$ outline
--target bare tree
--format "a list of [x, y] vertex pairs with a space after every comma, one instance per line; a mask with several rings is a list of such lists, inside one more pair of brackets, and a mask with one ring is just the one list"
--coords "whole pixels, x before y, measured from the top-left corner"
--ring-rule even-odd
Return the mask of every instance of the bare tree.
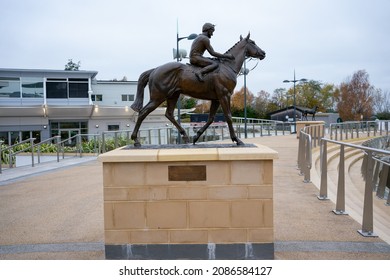
[[390, 111], [390, 92], [388, 91], [383, 91], [380, 89], [376, 89], [373, 96], [373, 109], [375, 114], [381, 113], [388, 112]]
[[267, 92], [263, 90], [261, 90], [255, 97], [253, 107], [254, 109], [258, 114], [260, 118], [266, 118], [267, 114], [268, 105], [270, 102], [270, 94]]

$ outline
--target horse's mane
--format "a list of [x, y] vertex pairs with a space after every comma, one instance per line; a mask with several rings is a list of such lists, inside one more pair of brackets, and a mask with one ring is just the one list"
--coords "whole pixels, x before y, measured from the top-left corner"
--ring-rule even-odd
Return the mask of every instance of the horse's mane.
[[227, 54], [241, 42], [243, 40], [241, 40], [236, 43], [223, 54]]
[[[236, 43], [223, 54], [227, 54], [241, 42], [241, 40]], [[217, 60], [221, 61], [221, 59], [216, 57], [210, 57], [211, 60]]]

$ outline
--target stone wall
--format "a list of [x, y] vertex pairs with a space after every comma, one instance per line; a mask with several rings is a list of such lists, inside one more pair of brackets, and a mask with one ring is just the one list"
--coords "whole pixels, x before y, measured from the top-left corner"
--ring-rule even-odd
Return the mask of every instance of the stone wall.
[[[123, 258], [124, 247], [139, 251], [137, 255], [132, 252], [124, 258], [156, 258], [152, 255], [145, 255], [145, 246], [159, 245], [162, 251], [167, 251], [165, 256], [160, 252], [162, 258], [192, 258], [191, 254], [178, 256], [172, 255], [172, 246], [181, 251], [189, 245], [205, 245], [198, 250], [202, 251], [206, 248], [215, 247], [232, 244], [240, 244], [244, 251], [248, 244], [263, 252], [257, 252], [260, 258], [273, 258], [273, 160], [278, 156], [275, 152], [262, 145], [248, 148], [166, 149], [139, 150], [131, 149], [119, 149], [101, 156], [103, 163], [104, 201], [104, 213], [106, 256], [113, 259], [119, 251], [119, 258]], [[238, 256], [231, 258], [245, 258], [246, 252], [242, 251]], [[203, 252], [204, 258], [208, 258], [209, 253]], [[252, 252], [251, 258], [259, 258]]]

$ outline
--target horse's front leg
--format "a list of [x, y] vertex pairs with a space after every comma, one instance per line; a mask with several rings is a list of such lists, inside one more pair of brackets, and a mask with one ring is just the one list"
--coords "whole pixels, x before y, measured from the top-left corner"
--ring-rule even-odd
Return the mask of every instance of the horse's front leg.
[[218, 100], [212, 100], [212, 103], [211, 103], [209, 116], [206, 124], [198, 130], [196, 135], [193, 139], [193, 144], [194, 144], [198, 141], [200, 137], [206, 130], [214, 121], [217, 110], [220, 104]]
[[[176, 105], [178, 99], [180, 95], [179, 93], [175, 94], [171, 97], [172, 98], [167, 99], [167, 107], [165, 115], [170, 122], [177, 128], [184, 142], [184, 143], [188, 144], [190, 142], [187, 134], [183, 127], [178, 123], [174, 117], [174, 109]], [[179, 118], [181, 117], [179, 116], [178, 116]]]
[[233, 126], [232, 121], [232, 117], [230, 103], [230, 98], [228, 97], [228, 93], [226, 92], [219, 101], [220, 101], [220, 103], [224, 113], [225, 119], [228, 125], [230, 136], [233, 142], [234, 142], [238, 145], [245, 145], [236, 135]]

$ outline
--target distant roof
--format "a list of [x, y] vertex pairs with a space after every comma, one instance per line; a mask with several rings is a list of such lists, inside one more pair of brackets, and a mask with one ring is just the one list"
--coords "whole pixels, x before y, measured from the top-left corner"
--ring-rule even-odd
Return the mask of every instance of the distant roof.
[[[290, 107], [286, 107], [275, 111], [270, 112], [269, 115], [271, 115], [286, 111], [294, 109], [294, 106], [288, 106]], [[298, 106], [296, 106], [296, 110], [302, 112], [309, 109], [309, 108]]]
[[137, 84], [137, 81], [131, 81], [115, 80], [96, 80], [97, 83], [102, 84], [122, 84], [120, 83], [125, 84]]
[[95, 78], [98, 73], [98, 71], [79, 70], [75, 71], [63, 70], [41, 69], [22, 69], [4, 68], [0, 68], [0, 76], [9, 76], [18, 77], [27, 75], [40, 76], [52, 76], [50, 77], [61, 75], [61, 76], [72, 77], [79, 77], [81, 76]]

